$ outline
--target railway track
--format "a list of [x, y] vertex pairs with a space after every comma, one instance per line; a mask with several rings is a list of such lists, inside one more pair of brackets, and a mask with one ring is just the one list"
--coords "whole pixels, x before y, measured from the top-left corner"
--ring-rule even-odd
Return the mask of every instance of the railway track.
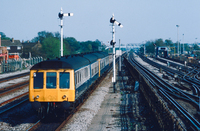
[[[188, 96], [180, 90], [174, 87], [167, 83], [162, 79], [144, 67], [136, 61], [133, 57], [134, 56], [130, 54], [128, 58], [128, 60], [133, 67], [140, 72], [141, 75], [148, 81], [149, 85], [155, 89], [156, 89], [159, 94], [167, 101], [174, 110], [178, 113], [180, 118], [184, 118], [182, 119], [184, 120], [186, 125], [189, 130], [200, 130], [200, 125], [199, 121], [198, 121], [185, 110], [174, 98], [175, 97], [179, 97], [179, 99], [183, 98], [181, 99], [189, 100], [190, 102], [197, 103]], [[181, 95], [181, 96], [179, 95], [180, 93]], [[180, 74], [182, 74], [181, 72]]]
[[[28, 101], [28, 92], [26, 92], [24, 93], [19, 95], [11, 98], [7, 100], [2, 102], [1, 104], [0, 102], [0, 114], [4, 114], [4, 113], [17, 107], [23, 103]], [[10, 86], [5, 87], [1, 88], [0, 89], [0, 94], [1, 98], [3, 96], [10, 95], [11, 93], [24, 88], [28, 86], [29, 82], [30, 81], [22, 81], [24, 82], [17, 83]], [[20, 78], [29, 75], [29, 72], [25, 72], [27, 73], [18, 74], [18, 75], [11, 76], [4, 78], [0, 79], [0, 83], [2, 83], [8, 81], [12, 81], [14, 79]]]
[[[155, 67], [160, 69], [161, 67], [167, 74], [171, 74], [174, 78], [176, 73], [178, 76], [179, 74], [179, 78], [183, 81], [189, 84], [194, 91], [193, 95], [186, 92], [184, 92], [174, 87], [170, 85], [168, 85], [172, 87], [170, 88], [174, 88], [174, 90], [176, 90], [182, 94], [185, 94], [181, 96], [183, 96], [183, 97], [187, 96], [190, 99], [194, 99], [190, 101], [195, 104], [198, 108], [199, 104], [200, 88], [200, 81], [192, 78], [188, 76], [184, 73], [180, 71], [176, 70], [173, 69], [162, 65], [148, 59], [148, 58], [141, 56], [140, 56], [144, 61]], [[194, 71], [196, 69], [190, 69], [189, 71], [188, 69], [188, 74]], [[163, 83], [167, 83], [164, 81], [163, 79]]]
[[63, 120], [58, 122], [52, 121], [54, 122], [50, 121], [50, 122], [45, 120], [46, 118], [45, 116], [45, 118], [38, 121], [32, 126], [28, 129], [28, 131], [41, 130], [51, 130], [60, 131], [63, 127], [73, 116], [80, 108], [84, 103], [87, 99], [98, 86], [104, 79], [106, 77], [107, 73], [111, 71], [112, 67], [112, 65], [109, 66], [111, 67], [107, 70], [108, 71], [104, 73], [103, 76], [94, 83], [87, 92], [85, 96], [83, 98], [81, 102], [77, 104], [77, 106], [73, 109], [67, 114], [66, 113], [66, 118]]
[[[0, 115], [5, 113], [19, 106], [25, 102], [28, 102], [28, 92], [26, 92], [20, 95], [10, 99], [1, 103], [0, 104]], [[5, 105], [8, 104], [9, 103], [9, 105]]]
[[28, 86], [29, 82], [30, 81], [24, 81], [19, 83], [6, 87], [0, 89], [0, 95], [2, 96], [10, 93], [23, 88], [27, 86]]
[[[195, 91], [194, 90], [194, 95], [196, 95], [200, 96], [200, 81], [198, 77], [200, 73], [200, 72], [197, 67], [191, 68], [186, 67], [179, 64], [173, 63], [175, 62], [170, 62], [170, 65], [174, 67], [177, 67], [177, 65], [180, 69], [180, 71], [175, 72], [178, 73], [181, 79], [189, 84], [193, 87]], [[175, 71], [174, 70], [170, 70], [170, 68], [167, 68], [162, 66], [163, 69], [170, 72], [174, 74]], [[164, 63], [167, 63], [168, 61], [164, 59], [159, 58], [155, 58], [158, 60]], [[156, 64], [151, 64], [154, 66], [159, 67], [160, 65], [161, 64], [154, 65]], [[145, 58], [141, 56], [143, 60], [148, 61], [147, 58]], [[153, 62], [148, 62], [151, 63]], [[181, 73], [184, 72], [186, 73]]]
[[0, 79], [0, 83], [7, 81], [8, 81], [19, 78], [27, 76], [31, 73], [30, 72], [27, 72], [23, 73], [11, 76], [5, 77]]

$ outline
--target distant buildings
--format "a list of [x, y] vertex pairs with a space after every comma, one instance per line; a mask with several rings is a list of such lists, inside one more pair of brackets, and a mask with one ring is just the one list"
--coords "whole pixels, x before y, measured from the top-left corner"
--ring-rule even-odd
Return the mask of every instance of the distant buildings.
[[26, 43], [22, 42], [23, 48], [23, 52], [21, 56], [21, 57], [26, 58], [30, 58], [32, 54], [34, 57], [34, 55], [38, 56], [37, 55], [40, 51], [40, 50], [42, 47], [41, 43], [39, 42], [41, 41], [39, 41], [35, 43], [30, 43], [28, 40]]
[[6, 64], [8, 59], [13, 59], [18, 60], [20, 57], [21, 55], [23, 58], [27, 58], [31, 57], [31, 53], [33, 53], [33, 54], [39, 51], [39, 48], [40, 50], [42, 46], [40, 42], [39, 41], [35, 43], [29, 43], [29, 41], [25, 42], [27, 43], [22, 42], [21, 44], [20, 40], [14, 40], [14, 38], [13, 38], [10, 40], [2, 40], [1, 38], [1, 34], [0, 37], [0, 63], [5, 62]]
[[20, 41], [21, 40], [14, 40], [14, 38], [11, 39], [13, 40], [1, 40], [1, 46], [7, 47], [7, 49], [10, 55], [10, 53], [18, 53], [20, 56], [22, 53], [22, 49], [23, 47]]

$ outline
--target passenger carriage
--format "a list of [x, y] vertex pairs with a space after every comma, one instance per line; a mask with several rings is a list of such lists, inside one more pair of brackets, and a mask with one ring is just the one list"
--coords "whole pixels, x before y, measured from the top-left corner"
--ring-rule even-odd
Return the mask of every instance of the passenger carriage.
[[50, 111], [58, 109], [62, 109], [67, 110], [71, 106], [76, 103], [87, 90], [101, 75], [109, 66], [109, 56], [107, 53], [99, 52], [83, 54], [58, 58], [41, 62], [33, 66], [30, 70], [29, 96], [29, 100], [32, 104], [32, 107], [39, 112], [44, 112], [48, 113]]

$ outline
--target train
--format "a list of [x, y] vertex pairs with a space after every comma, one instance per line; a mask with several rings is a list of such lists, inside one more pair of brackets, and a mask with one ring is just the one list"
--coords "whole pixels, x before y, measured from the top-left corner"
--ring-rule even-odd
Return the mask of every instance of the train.
[[169, 57], [168, 52], [168, 47], [157, 47], [156, 50], [156, 57], [159, 56], [159, 57], [168, 58]]
[[50, 60], [50, 59], [41, 62], [36, 64], [30, 69], [29, 92], [29, 100], [31, 103], [33, 109], [38, 112], [38, 116], [42, 117], [46, 114], [60, 112], [61, 110], [66, 112], [75, 106], [82, 97], [87, 91], [92, 84], [108, 69], [110, 65], [109, 54], [104, 52], [91, 52], [93, 53], [88, 53], [66, 56], [62, 57]]

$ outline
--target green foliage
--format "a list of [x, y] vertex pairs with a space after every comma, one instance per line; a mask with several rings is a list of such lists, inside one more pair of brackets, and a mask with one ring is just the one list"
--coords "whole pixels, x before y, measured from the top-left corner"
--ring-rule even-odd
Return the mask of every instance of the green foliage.
[[[48, 58], [52, 59], [58, 57], [60, 57], [60, 33], [58, 32], [54, 33], [43, 31], [39, 32], [38, 31], [38, 36], [32, 39], [32, 42], [36, 42], [39, 40], [42, 45], [41, 53], [42, 52], [44, 52], [40, 55], [43, 56], [44, 58]], [[63, 55], [67, 55], [83, 53], [87, 52], [98, 51], [98, 47], [100, 46], [101, 42], [98, 40], [94, 41], [78, 42], [75, 38], [71, 37], [68, 37], [63, 39]], [[37, 54], [36, 52], [33, 53]]]
[[92, 52], [92, 42], [90, 41], [85, 41], [87, 42], [82, 42], [80, 43], [82, 50], [83, 53], [88, 52]]
[[[155, 46], [158, 47], [163, 47], [161, 46], [170, 47], [168, 48], [173, 47], [175, 46], [173, 42], [171, 40], [167, 39], [166, 38], [165, 42], [160, 38], [161, 39], [157, 39], [154, 41], [147, 41], [145, 44], [146, 49], [146, 53], [153, 53], [154, 55], [155, 51]], [[145, 52], [143, 51], [144, 49], [144, 47], [141, 47], [140, 50], [141, 52]]]
[[199, 46], [196, 44], [193, 46], [194, 51], [195, 50], [200, 50]]
[[79, 52], [80, 46], [80, 45], [76, 39], [72, 37], [66, 37], [68, 38], [64, 38], [65, 49], [64, 47], [65, 51], [64, 49], [64, 55], [74, 54], [78, 54], [80, 51]]
[[1, 32], [0, 31], [1, 39], [2, 40], [10, 40], [12, 38], [6, 37], [5, 33]]
[[48, 37], [50, 38], [45, 38], [43, 42], [42, 49], [42, 50], [44, 53], [44, 57], [52, 59], [58, 57], [60, 57], [60, 49], [58, 45], [60, 44], [60, 41], [57, 39], [53, 37]]
[[41, 32], [38, 32], [38, 36], [33, 38], [31, 41], [31, 42], [35, 42], [40, 41], [41, 44], [43, 44], [43, 41], [47, 38], [56, 36], [51, 32], [43, 31], [39, 31]]
[[184, 44], [184, 50], [186, 51], [190, 51], [191, 49], [188, 44]]
[[153, 41], [148, 41], [145, 45], [146, 49], [146, 53], [154, 53], [155, 52], [155, 48], [154, 43]]
[[[31, 52], [32, 57], [43, 56], [41, 57], [47, 58], [54, 59], [52, 58], [60, 57], [60, 36], [61, 36], [59, 32], [52, 33], [52, 32], [45, 31], [42, 31], [38, 32], [37, 36], [33, 38], [30, 42], [30, 44], [38, 43], [38, 40], [41, 44], [40, 46], [36, 45], [33, 49], [33, 46], [28, 46], [23, 48], [22, 58], [28, 56], [29, 52]], [[76, 38], [71, 37], [68, 37], [63, 39], [63, 55], [67, 55], [84, 53], [89, 52], [98, 51], [99, 47], [100, 47], [101, 43], [99, 40], [93, 41], [80, 42], [75, 39]], [[11, 38], [7, 37], [6, 36], [3, 32], [0, 32], [2, 40]], [[105, 47], [102, 48], [105, 50]], [[26, 42], [24, 43], [29, 43], [27, 42]]]
[[157, 39], [155, 42], [156, 46], [166, 46], [163, 41], [162, 39]]
[[167, 39], [165, 41], [165, 45], [168, 46], [173, 46], [173, 42], [171, 40]]

